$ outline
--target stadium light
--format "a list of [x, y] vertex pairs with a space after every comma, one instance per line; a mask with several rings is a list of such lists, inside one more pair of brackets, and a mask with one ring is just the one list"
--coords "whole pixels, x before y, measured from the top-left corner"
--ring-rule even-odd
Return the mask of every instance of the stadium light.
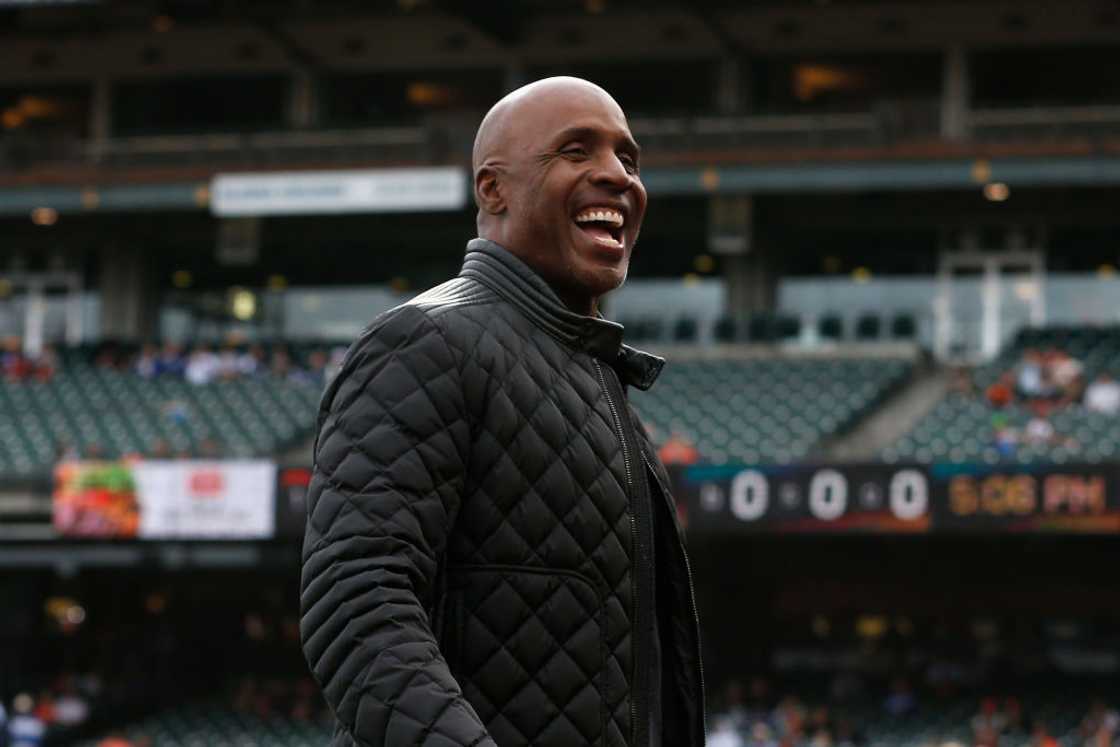
[[991, 182], [984, 185], [983, 190], [983, 195], [987, 200], [995, 202], [1002, 202], [1007, 200], [1009, 196], [1009, 188], [1007, 184], [1000, 182]]
[[251, 291], [244, 288], [233, 288], [230, 295], [232, 316], [241, 321], [248, 321], [256, 314], [257, 306], [256, 295]]
[[58, 221], [58, 212], [54, 208], [46, 207], [39, 207], [31, 210], [31, 219], [34, 224], [40, 226], [52, 226]]

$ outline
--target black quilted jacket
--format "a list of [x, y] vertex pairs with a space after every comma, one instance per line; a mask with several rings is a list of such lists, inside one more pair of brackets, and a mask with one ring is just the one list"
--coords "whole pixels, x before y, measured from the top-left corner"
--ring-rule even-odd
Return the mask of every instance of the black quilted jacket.
[[[305, 654], [338, 721], [333, 745], [553, 747], [647, 745], [652, 589], [662, 606], [664, 746], [689, 747], [704, 744], [702, 680], [697, 620], [687, 561], [671, 505], [667, 476], [625, 396], [626, 386], [649, 388], [664, 361], [622, 345], [620, 325], [568, 312], [550, 288], [522, 262], [492, 242], [472, 240], [460, 276], [377, 318], [355, 344], [322, 401], [303, 557], [302, 632]], [[648, 561], [652, 548], [658, 561], [657, 579]]]

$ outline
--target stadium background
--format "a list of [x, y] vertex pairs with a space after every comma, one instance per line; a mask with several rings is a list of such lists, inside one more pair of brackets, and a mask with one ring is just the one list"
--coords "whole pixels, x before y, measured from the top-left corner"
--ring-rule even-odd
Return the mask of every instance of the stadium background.
[[606, 86], [625, 108], [640, 144], [651, 204], [628, 284], [605, 303], [632, 341], [671, 359], [659, 386], [634, 398], [673, 467], [699, 588], [713, 744], [1036, 745], [1110, 745], [1119, 720], [1120, 612], [1115, 583], [1120, 511], [1120, 420], [1109, 385], [1086, 391], [1102, 372], [1120, 376], [1120, 189], [1120, 6], [1111, 0], [1050, 2], [837, 0], [640, 2], [630, 0], [164, 1], [0, 0], [0, 662], [0, 702], [13, 729], [48, 722], [48, 743], [94, 745], [114, 734], [135, 745], [323, 745], [329, 722], [297, 648], [299, 536], [317, 396], [344, 346], [375, 315], [454, 273], [473, 227], [467, 170], [472, 133], [486, 107], [514, 86], [548, 74], [577, 74]]

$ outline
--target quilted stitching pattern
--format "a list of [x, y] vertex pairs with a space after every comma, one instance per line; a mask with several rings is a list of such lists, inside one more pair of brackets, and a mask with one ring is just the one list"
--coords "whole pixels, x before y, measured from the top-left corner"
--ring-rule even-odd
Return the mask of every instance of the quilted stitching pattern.
[[623, 452], [591, 356], [557, 340], [483, 284], [461, 276], [380, 317], [351, 349], [342, 372], [323, 398], [304, 552], [302, 636], [308, 661], [339, 721], [334, 745], [620, 746], [629, 744], [631, 651], [631, 520]]

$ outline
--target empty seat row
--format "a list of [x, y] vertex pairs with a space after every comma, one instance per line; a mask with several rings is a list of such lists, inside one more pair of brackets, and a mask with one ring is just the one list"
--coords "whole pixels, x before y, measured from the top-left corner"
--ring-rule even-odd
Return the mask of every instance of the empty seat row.
[[874, 408], [890, 391], [908, 378], [912, 366], [907, 360], [888, 359], [731, 359], [676, 361], [667, 366], [655, 386], [646, 392], [635, 392], [632, 400], [656, 441], [663, 442], [671, 437], [685, 439], [697, 448], [703, 460], [715, 463], [786, 463], [801, 460], [813, 454], [823, 441], [848, 428]]

